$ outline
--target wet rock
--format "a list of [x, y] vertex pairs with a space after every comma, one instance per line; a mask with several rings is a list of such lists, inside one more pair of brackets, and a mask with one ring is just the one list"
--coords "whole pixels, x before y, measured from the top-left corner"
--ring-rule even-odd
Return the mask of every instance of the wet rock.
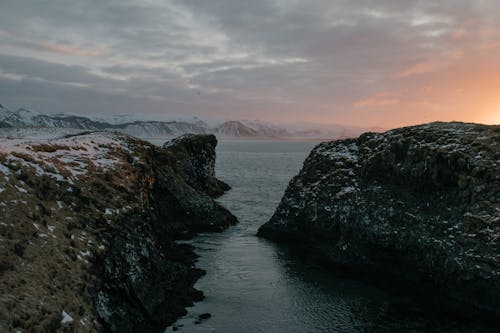
[[388, 287], [404, 291], [447, 310], [467, 317], [497, 322], [500, 317], [500, 261], [500, 127], [459, 123], [433, 123], [423, 125], [392, 130], [382, 134], [366, 133], [358, 138], [322, 143], [313, 149], [299, 174], [291, 181], [279, 206], [270, 220], [259, 229], [258, 235], [305, 248], [337, 272], [341, 272]]
[[194, 320], [194, 324], [196, 324], [197, 325], [202, 323], [203, 321], [208, 319], [211, 318], [211, 314], [209, 313], [204, 313], [199, 315], [198, 315], [195, 321]]
[[198, 317], [198, 319], [203, 320], [205, 320], [211, 318], [211, 314], [209, 313], [202, 313], [204, 314], [200, 314]]

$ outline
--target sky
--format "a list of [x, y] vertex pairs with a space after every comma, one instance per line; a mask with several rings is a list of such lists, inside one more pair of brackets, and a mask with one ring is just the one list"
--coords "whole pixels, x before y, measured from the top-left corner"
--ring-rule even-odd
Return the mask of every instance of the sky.
[[0, 14], [0, 103], [12, 108], [23, 107], [45, 112], [62, 112], [86, 115], [131, 114], [152, 116], [183, 115], [229, 119], [258, 119], [281, 123], [301, 122], [332, 123], [390, 128], [439, 120], [500, 124], [500, 3], [496, 0], [403, 0], [124, 0], [2, 0]]

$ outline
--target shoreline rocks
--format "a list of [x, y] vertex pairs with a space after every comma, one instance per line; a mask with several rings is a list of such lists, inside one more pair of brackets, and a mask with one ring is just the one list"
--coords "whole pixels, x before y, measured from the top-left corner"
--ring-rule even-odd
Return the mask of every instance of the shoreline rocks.
[[176, 243], [175, 239], [186, 238], [202, 231], [220, 231], [237, 222], [232, 214], [212, 199], [230, 187], [216, 179], [214, 171], [216, 139], [212, 135], [187, 137], [162, 148], [120, 133], [66, 131], [58, 135], [53, 130], [49, 135], [41, 129], [19, 130], [16, 137], [0, 138], [0, 330], [64, 331], [161, 332], [178, 317], [185, 313], [185, 307], [204, 297], [201, 292], [193, 288], [194, 282], [205, 273], [194, 266], [196, 257], [190, 245]]
[[280, 204], [271, 219], [258, 230], [259, 236], [286, 243], [292, 247], [306, 248], [310, 253], [338, 272], [406, 292], [455, 314], [465, 317], [499, 323], [500, 312], [500, 126], [457, 123], [433, 123], [392, 130], [382, 134], [366, 133], [357, 138], [323, 143], [314, 148], [300, 172], [290, 183]]

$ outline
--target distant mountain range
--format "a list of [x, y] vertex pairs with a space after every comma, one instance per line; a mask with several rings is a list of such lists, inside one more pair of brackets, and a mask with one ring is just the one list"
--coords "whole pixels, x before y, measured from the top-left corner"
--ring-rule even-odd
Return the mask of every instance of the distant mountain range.
[[143, 138], [164, 138], [178, 136], [186, 133], [203, 134], [214, 134], [218, 137], [225, 138], [245, 138], [306, 139], [334, 139], [358, 136], [360, 134], [367, 131], [383, 131], [379, 128], [353, 127], [337, 125], [299, 124], [287, 126], [280, 126], [257, 120], [232, 120], [210, 125], [198, 118], [166, 121], [150, 120], [136, 120], [129, 116], [89, 117], [67, 114], [46, 114], [24, 109], [10, 110], [0, 104], [0, 128], [38, 127], [59, 128], [70, 128], [90, 130], [117, 130], [135, 136]]

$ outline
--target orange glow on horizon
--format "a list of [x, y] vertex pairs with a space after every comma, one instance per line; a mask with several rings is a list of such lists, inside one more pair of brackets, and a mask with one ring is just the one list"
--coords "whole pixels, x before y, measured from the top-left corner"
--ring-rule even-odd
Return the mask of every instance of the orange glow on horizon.
[[500, 125], [500, 104], [492, 113], [491, 117], [491, 121], [485, 123], [496, 125]]
[[[457, 121], [490, 124], [500, 124], [500, 47], [486, 52], [479, 48], [463, 52], [462, 56], [458, 57], [446, 55], [443, 60], [432, 62], [422, 62], [410, 68], [403, 69], [387, 80], [387, 85], [393, 88], [382, 90], [363, 96], [351, 102], [349, 114], [344, 113], [343, 119], [335, 120], [330, 122], [344, 123], [353, 125], [362, 123], [371, 126], [390, 128], [412, 125], [436, 121]], [[433, 67], [422, 64], [437, 64]]]

